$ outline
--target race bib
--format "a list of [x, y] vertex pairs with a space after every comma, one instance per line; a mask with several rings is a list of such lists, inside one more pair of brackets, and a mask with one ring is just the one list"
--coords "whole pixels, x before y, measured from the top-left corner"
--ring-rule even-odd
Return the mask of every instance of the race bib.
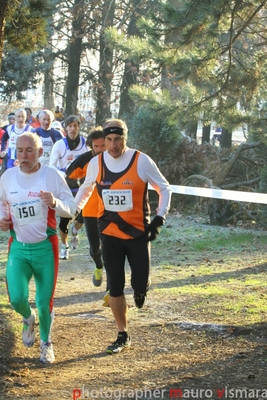
[[14, 217], [16, 221], [19, 225], [25, 225], [38, 220], [42, 219], [43, 215], [43, 212], [42, 203], [41, 199], [34, 199], [36, 200], [31, 200], [20, 203], [13, 204], [11, 208], [11, 213]]
[[11, 159], [15, 159], [16, 157], [16, 150], [17, 149], [13, 148], [11, 150], [11, 156], [10, 157]]
[[16, 141], [14, 137], [11, 137], [9, 145], [10, 151], [10, 157], [11, 159], [15, 159], [16, 157]]
[[132, 190], [112, 190], [104, 189], [102, 192], [102, 197], [104, 204], [105, 209], [109, 211], [121, 212], [125, 211], [129, 211], [133, 209]]
[[50, 149], [44, 149], [42, 156], [43, 158], [50, 159], [51, 151]]

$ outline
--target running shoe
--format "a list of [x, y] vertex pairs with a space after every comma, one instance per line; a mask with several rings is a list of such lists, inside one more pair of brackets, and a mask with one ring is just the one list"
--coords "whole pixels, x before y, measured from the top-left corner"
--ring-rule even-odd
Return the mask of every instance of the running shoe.
[[134, 292], [134, 299], [136, 307], [140, 309], [143, 308], [144, 303], [146, 298], [146, 293], [144, 294], [139, 294], [141, 293]]
[[60, 259], [63, 260], [67, 260], [69, 257], [69, 247], [62, 247], [61, 250], [60, 255]]
[[79, 241], [78, 234], [76, 230], [75, 231], [73, 226], [71, 231], [72, 235], [71, 240], [71, 245], [73, 249], [76, 249], [78, 247]]
[[105, 296], [104, 294], [103, 301], [104, 301], [102, 305], [105, 307], [109, 307], [109, 291], [110, 290], [106, 291]]
[[118, 336], [115, 342], [114, 342], [109, 346], [107, 347], [106, 352], [106, 353], [111, 354], [118, 353], [125, 349], [130, 347], [131, 343], [130, 336], [128, 335], [125, 337], [124, 335], [118, 334]]
[[53, 350], [53, 346], [51, 342], [45, 342], [41, 340], [40, 345], [40, 361], [43, 363], [53, 363], [55, 359], [55, 358]]
[[102, 280], [103, 268], [100, 269], [96, 268], [95, 268], [92, 278], [92, 279], [94, 286], [98, 287], [101, 286], [102, 282]]
[[35, 341], [35, 335], [34, 328], [36, 316], [35, 311], [31, 310], [31, 314], [29, 318], [25, 319], [23, 319], [23, 323], [22, 338], [23, 344], [27, 347], [32, 347]]

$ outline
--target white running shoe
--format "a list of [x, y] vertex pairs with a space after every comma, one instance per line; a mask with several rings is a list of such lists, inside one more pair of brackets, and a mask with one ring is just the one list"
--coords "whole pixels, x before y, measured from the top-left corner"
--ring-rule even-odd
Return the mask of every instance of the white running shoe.
[[71, 245], [73, 249], [76, 249], [78, 246], [79, 243], [79, 239], [77, 235], [78, 234], [74, 235], [72, 233], [71, 241]]
[[31, 314], [29, 318], [25, 319], [23, 319], [23, 323], [22, 338], [23, 344], [27, 347], [32, 347], [35, 341], [35, 336], [34, 327], [35, 323], [36, 315], [34, 310], [31, 310]]
[[71, 231], [72, 236], [71, 239], [71, 245], [73, 249], [76, 249], [78, 245], [79, 242], [78, 233], [74, 226], [72, 226]]
[[52, 343], [46, 342], [45, 342], [41, 340], [40, 345], [40, 361], [43, 363], [53, 363], [55, 359], [54, 353], [53, 351], [53, 347]]
[[67, 260], [69, 257], [69, 247], [62, 247], [61, 250], [60, 255], [60, 259], [65, 260]]

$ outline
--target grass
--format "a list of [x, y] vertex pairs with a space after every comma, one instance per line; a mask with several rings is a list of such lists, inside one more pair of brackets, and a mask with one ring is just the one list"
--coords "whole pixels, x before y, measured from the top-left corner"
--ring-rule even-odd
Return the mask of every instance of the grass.
[[178, 226], [177, 230], [165, 228], [162, 229], [162, 235], [159, 237], [158, 244], [160, 248], [164, 248], [166, 245], [166, 240], [169, 243], [174, 240], [179, 244], [183, 245], [190, 241], [190, 250], [195, 252], [200, 251], [211, 251], [215, 250], [218, 251], [227, 248], [227, 251], [235, 251], [239, 248], [251, 247], [254, 246], [257, 248], [265, 246], [266, 242], [267, 232], [263, 231], [258, 232], [241, 230], [242, 229], [232, 230], [231, 228], [207, 226], [203, 225], [203, 229], [193, 225], [185, 229]]
[[[204, 323], [204, 319], [214, 323], [223, 321], [230, 324], [244, 324], [259, 323], [266, 320], [267, 309], [265, 248], [267, 232], [259, 231], [208, 226], [171, 218], [171, 224], [166, 223], [158, 239], [152, 243], [152, 290], [163, 299], [169, 297], [185, 302], [189, 315]], [[2, 251], [0, 255], [0, 307], [10, 314], [11, 307], [8, 302], [4, 281], [7, 252], [7, 233], [0, 237]]]
[[[192, 251], [217, 250], [225, 249], [227, 247], [228, 251], [234, 250], [237, 248], [244, 246], [251, 246], [255, 239], [254, 235], [251, 233], [245, 233], [239, 234], [233, 233], [229, 235], [219, 236], [214, 235], [211, 237], [201, 237], [201, 239], [198, 239], [193, 242], [191, 248]], [[266, 238], [261, 238], [257, 245], [263, 245]]]
[[[196, 268], [192, 277], [192, 269], [182, 268], [179, 272], [179, 277], [177, 280], [177, 269], [172, 269], [172, 276], [175, 276], [176, 281], [172, 281], [172, 287], [156, 288], [155, 290], [161, 293], [162, 296], [184, 296], [189, 299], [193, 307], [196, 312], [203, 313], [203, 301], [205, 304], [205, 313], [211, 317], [214, 321], [218, 317], [224, 316], [226, 323], [233, 323], [233, 314], [235, 317], [234, 322], [240, 324], [254, 322], [261, 322], [266, 320], [267, 307], [266, 282], [266, 273], [264, 269], [260, 273], [257, 267], [251, 271], [254, 275], [247, 275], [243, 273], [238, 260], [234, 260], [231, 265], [228, 264], [226, 269], [213, 265]], [[233, 277], [228, 277], [230, 273]], [[200, 320], [203, 316], [199, 315]]]
[[155, 291], [161, 298], [172, 297], [183, 301], [187, 306], [190, 314], [196, 319], [203, 323], [203, 319], [213, 322], [221, 322], [238, 325], [266, 322], [267, 305], [266, 282], [266, 273], [267, 267], [265, 260], [266, 232], [234, 228], [215, 227], [190, 223], [178, 222], [176, 227], [173, 219], [169, 228], [165, 226], [156, 246], [152, 250], [152, 257], [155, 261], [152, 273]]

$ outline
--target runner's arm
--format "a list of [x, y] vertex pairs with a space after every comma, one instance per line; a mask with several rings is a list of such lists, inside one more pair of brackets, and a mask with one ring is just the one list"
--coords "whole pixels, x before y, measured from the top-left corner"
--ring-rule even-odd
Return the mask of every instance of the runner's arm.
[[71, 218], [75, 215], [76, 211], [76, 207], [73, 195], [67, 184], [65, 180], [62, 176], [59, 171], [55, 171], [53, 168], [49, 168], [47, 179], [47, 186], [48, 190], [47, 191], [52, 193], [54, 197], [55, 202], [55, 206], [50, 208], [56, 209], [54, 210], [62, 217]]
[[80, 187], [75, 198], [76, 208], [79, 212], [82, 210], [90, 197], [94, 189], [95, 185], [96, 178], [98, 174], [98, 157], [94, 157], [89, 163], [87, 169], [86, 177], [84, 182]]
[[161, 216], [161, 217], [165, 218], [167, 214], [170, 207], [171, 197], [172, 192], [169, 184], [165, 177], [162, 174], [153, 160], [148, 156], [143, 153], [141, 153], [138, 162], [138, 173], [141, 179], [149, 183], [158, 194], [159, 198], [157, 211], [157, 215]]

